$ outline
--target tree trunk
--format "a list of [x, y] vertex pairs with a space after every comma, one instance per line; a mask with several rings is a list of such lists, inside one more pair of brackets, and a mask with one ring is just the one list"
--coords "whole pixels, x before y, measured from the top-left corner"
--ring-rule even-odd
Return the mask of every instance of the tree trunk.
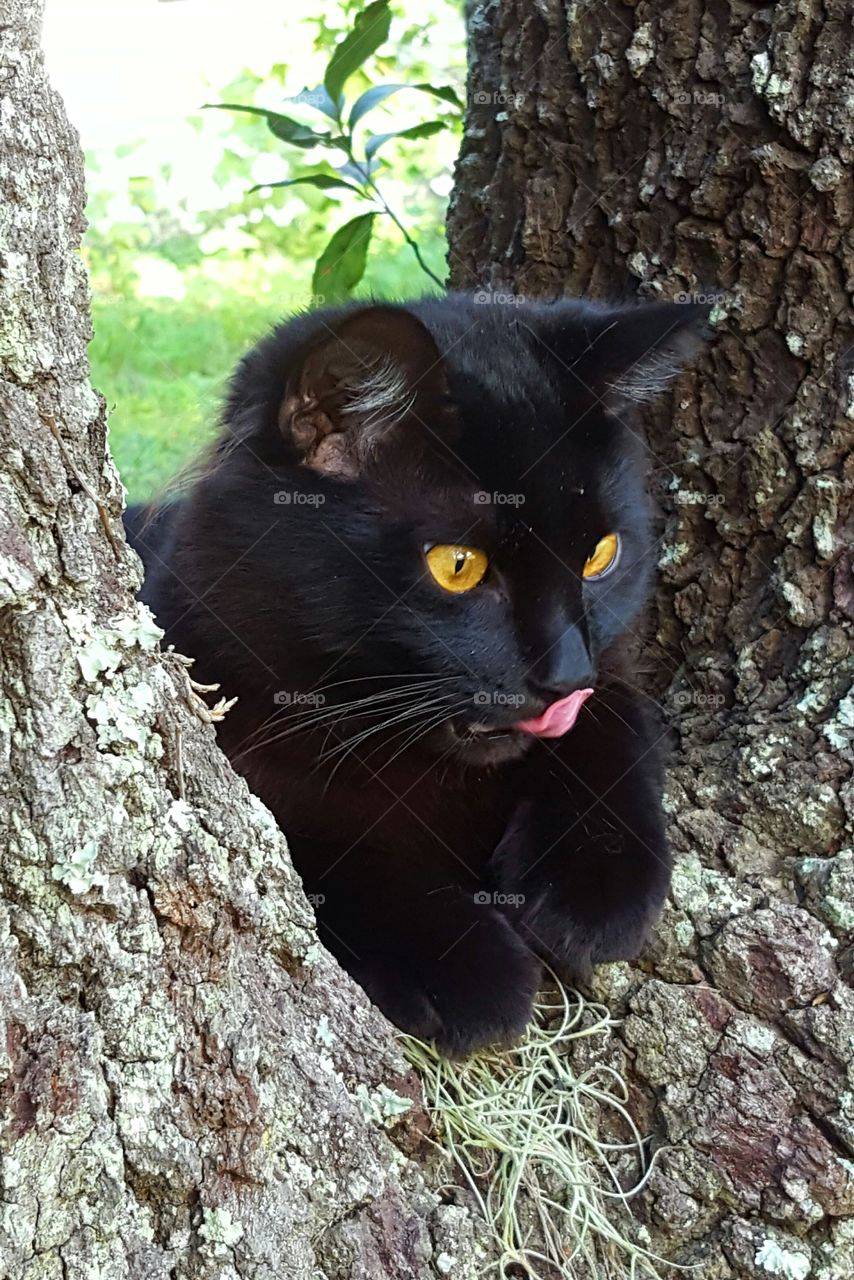
[[311, 915], [272, 817], [228, 768], [180, 660], [157, 654], [157, 631], [133, 598], [140, 567], [121, 537], [119, 482], [106, 450], [103, 405], [87, 383], [88, 295], [78, 249], [84, 225], [81, 156], [61, 104], [46, 84], [38, 46], [41, 0], [4, 0], [0, 29], [0, 625], [0, 747], [4, 772], [0, 805], [0, 994], [5, 1030], [0, 1067], [0, 1275], [6, 1280], [314, 1279], [473, 1276], [479, 1250], [467, 1209], [441, 1203], [383, 1127], [392, 1091], [419, 1098], [383, 1019], [316, 943]]
[[486, 0], [470, 7], [470, 107], [449, 224], [453, 283], [531, 296], [574, 293], [675, 298], [720, 291], [715, 340], [705, 363], [646, 421], [652, 482], [661, 506], [660, 585], [638, 668], [676, 732], [667, 792], [672, 844], [678, 860], [671, 901], [652, 953], [641, 967], [602, 970], [598, 987], [625, 1016], [622, 1035], [637, 1120], [656, 1135], [662, 1154], [636, 1210], [665, 1258], [700, 1264], [697, 1277], [785, 1276], [837, 1280], [854, 1275], [854, 999], [851, 988], [854, 897], [851, 622], [854, 617], [851, 510], [853, 393], [851, 312], [854, 107], [851, 0], [787, 0], [770, 7], [682, 0], [667, 4], [541, 0]]

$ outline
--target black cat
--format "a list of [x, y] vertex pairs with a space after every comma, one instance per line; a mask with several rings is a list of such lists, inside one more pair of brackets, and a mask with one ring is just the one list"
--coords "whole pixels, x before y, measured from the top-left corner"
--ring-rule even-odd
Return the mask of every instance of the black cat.
[[640, 443], [630, 423], [633, 406], [666, 388], [703, 338], [705, 310], [668, 304], [612, 310], [578, 302], [492, 306], [455, 294], [403, 305], [356, 304], [301, 316], [279, 327], [241, 362], [230, 386], [222, 434], [206, 471], [183, 498], [165, 509], [129, 511], [128, 531], [147, 568], [142, 594], [177, 649], [197, 659], [194, 676], [240, 698], [218, 730], [224, 751], [279, 820], [317, 912], [321, 938], [393, 1021], [454, 1054], [520, 1034], [529, 1018], [543, 958], [568, 979], [584, 978], [593, 963], [636, 956], [667, 892], [670, 870], [660, 806], [659, 730], [633, 686], [619, 651], [646, 597], [653, 560]]

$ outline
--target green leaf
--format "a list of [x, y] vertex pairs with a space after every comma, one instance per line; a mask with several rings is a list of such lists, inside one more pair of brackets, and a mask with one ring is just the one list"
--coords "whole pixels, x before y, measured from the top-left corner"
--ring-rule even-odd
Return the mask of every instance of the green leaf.
[[375, 0], [356, 16], [353, 28], [336, 47], [324, 76], [324, 84], [333, 102], [340, 103], [343, 86], [347, 80], [388, 38], [391, 20], [388, 0]]
[[365, 160], [358, 162], [348, 160], [347, 162], [337, 167], [336, 172], [342, 176], [352, 180], [359, 185], [364, 185], [366, 176], [370, 176], [376, 168], [379, 162], [373, 163]]
[[349, 126], [351, 131], [363, 116], [390, 96], [400, 91], [414, 86], [395, 83], [375, 86], [364, 92], [353, 105], [349, 119]]
[[356, 217], [337, 230], [329, 242], [315, 265], [312, 286], [313, 293], [328, 302], [341, 302], [349, 296], [364, 274], [375, 214], [367, 213]]
[[265, 109], [239, 104], [223, 103], [221, 104], [205, 104], [205, 109], [220, 109], [240, 112], [261, 117], [265, 120], [272, 133], [278, 138], [306, 150], [317, 145], [334, 145], [329, 134], [318, 133], [310, 128], [284, 115]]
[[451, 104], [457, 107], [461, 113], [464, 109], [464, 104], [454, 88], [450, 86], [434, 86], [422, 83], [413, 87]]
[[311, 174], [278, 182], [258, 184], [250, 189], [250, 193], [265, 188], [281, 188], [299, 185], [309, 185], [321, 190], [329, 190], [341, 188], [353, 191], [360, 195], [363, 194], [360, 188], [352, 183], [336, 176], [320, 173], [322, 174]]
[[412, 139], [425, 138], [433, 135], [447, 127], [447, 122], [442, 119], [422, 123], [400, 131], [374, 135], [368, 139], [365, 148], [366, 158], [370, 161], [382, 145], [393, 139]]
[[434, 86], [424, 83], [408, 85], [395, 83], [375, 86], [365, 91], [354, 104], [349, 117], [349, 127], [351, 132], [360, 120], [372, 109], [394, 94], [407, 89], [423, 92], [455, 105], [462, 111], [463, 105], [455, 91], [449, 86]]
[[323, 84], [312, 88], [306, 87], [298, 94], [285, 99], [296, 104], [308, 106], [321, 112], [334, 121], [337, 117], [336, 105]]

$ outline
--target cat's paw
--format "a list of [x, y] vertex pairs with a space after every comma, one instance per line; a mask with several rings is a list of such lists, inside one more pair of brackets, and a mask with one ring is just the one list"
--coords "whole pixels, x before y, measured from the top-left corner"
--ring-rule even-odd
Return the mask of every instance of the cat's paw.
[[563, 900], [553, 893], [542, 891], [514, 910], [511, 917], [512, 924], [526, 942], [563, 980], [574, 983], [589, 981], [594, 966], [603, 963], [637, 959], [646, 944], [658, 914], [658, 906], [642, 901], [618, 905], [601, 903], [596, 911], [571, 902], [569, 895]]
[[662, 909], [670, 878], [670, 862], [663, 840], [657, 849], [653, 832], [647, 842], [633, 840], [613, 830], [596, 830], [591, 821], [585, 832], [584, 847], [566, 848], [556, 841], [541, 854], [531, 837], [532, 806], [521, 805], [488, 867], [488, 880], [495, 890], [493, 898], [531, 949], [565, 980], [587, 982], [595, 964], [638, 958]]
[[460, 1057], [491, 1044], [507, 1044], [519, 1038], [530, 1020], [541, 973], [539, 962], [507, 920], [491, 908], [481, 908], [481, 914], [441, 953], [404, 956], [397, 954], [376, 954], [352, 969], [356, 978], [387, 1017], [403, 1030], [422, 1039], [434, 1040], [440, 1051], [450, 1057]]

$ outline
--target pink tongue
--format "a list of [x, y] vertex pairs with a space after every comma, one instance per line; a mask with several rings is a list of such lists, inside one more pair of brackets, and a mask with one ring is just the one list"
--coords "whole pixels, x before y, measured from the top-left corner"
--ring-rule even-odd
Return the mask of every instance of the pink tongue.
[[544, 738], [557, 738], [571, 730], [585, 701], [592, 695], [594, 689], [581, 689], [553, 703], [538, 718], [517, 722], [516, 728]]

